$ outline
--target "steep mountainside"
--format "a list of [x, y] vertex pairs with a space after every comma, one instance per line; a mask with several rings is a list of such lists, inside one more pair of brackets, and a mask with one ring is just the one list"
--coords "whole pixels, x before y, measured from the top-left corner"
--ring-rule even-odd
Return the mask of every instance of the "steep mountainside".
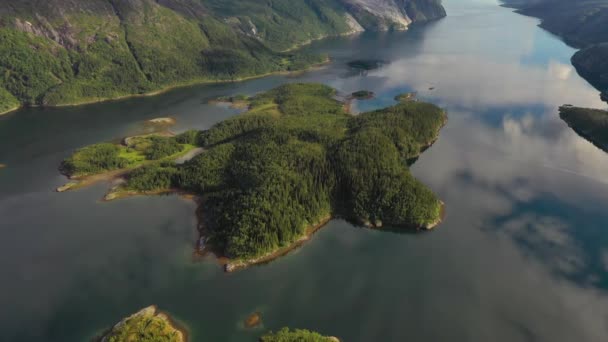
[[574, 55], [572, 61], [579, 73], [598, 89], [605, 92], [603, 96], [608, 97], [608, 49], [604, 43], [608, 43], [608, 0], [502, 0], [505, 4], [517, 8], [520, 13], [541, 18], [542, 22], [541, 26], [551, 32], [560, 36], [570, 45], [583, 49]]
[[442, 17], [446, 14], [438, 0], [134, 0], [0, 0], [0, 113], [20, 105], [52, 105], [75, 104], [150, 92], [172, 86], [204, 81], [233, 80], [273, 72], [300, 69], [323, 60], [322, 56], [309, 56], [287, 51], [304, 43], [330, 35], [341, 35], [369, 29], [405, 29], [409, 23]]

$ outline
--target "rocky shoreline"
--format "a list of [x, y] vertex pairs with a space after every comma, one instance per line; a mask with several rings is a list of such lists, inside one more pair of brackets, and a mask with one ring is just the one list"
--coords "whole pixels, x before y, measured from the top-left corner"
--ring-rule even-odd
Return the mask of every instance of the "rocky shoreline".
[[228, 273], [247, 268], [251, 266], [263, 264], [270, 262], [278, 258], [286, 255], [298, 248], [311, 239], [312, 236], [332, 220], [333, 216], [329, 215], [320, 219], [318, 223], [307, 228], [305, 234], [290, 245], [279, 249], [260, 257], [244, 260], [234, 260], [226, 259], [227, 261], [224, 265], [224, 270]]
[[9, 109], [2, 112], [0, 112], [0, 116], [5, 115], [18, 110], [23, 107], [19, 106], [14, 106], [16, 107], [9, 108]]
[[155, 338], [170, 342], [187, 342], [189, 337], [187, 330], [177, 325], [175, 321], [166, 313], [159, 311], [158, 307], [154, 305], [145, 308], [125, 318], [104, 333], [94, 341], [101, 342], [108, 342], [123, 338], [127, 336], [131, 336], [136, 333], [140, 334], [144, 333], [148, 336], [152, 335]]
[[232, 79], [212, 80], [206, 79], [187, 81], [164, 87], [150, 92], [139, 94], [129, 94], [121, 96], [97, 98], [69, 103], [39, 106], [40, 105], [20, 106], [16, 107], [0, 114], [3, 115], [23, 108], [34, 107], [57, 108], [74, 107], [102, 103], [120, 101], [129, 99], [150, 97], [164, 94], [170, 91], [182, 88], [203, 85], [222, 84], [237, 83], [278, 75], [295, 75], [314, 70], [330, 63], [331, 61], [329, 57], [326, 60], [320, 63], [314, 64], [300, 70], [284, 71], [278, 71], [245, 77], [243, 77]]

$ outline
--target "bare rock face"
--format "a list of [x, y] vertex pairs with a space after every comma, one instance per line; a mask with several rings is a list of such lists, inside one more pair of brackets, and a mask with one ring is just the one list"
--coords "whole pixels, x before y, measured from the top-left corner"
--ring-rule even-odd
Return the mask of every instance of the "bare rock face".
[[[13, 22], [8, 25], [18, 30], [49, 39], [68, 49], [74, 49], [78, 44], [77, 36], [83, 33], [83, 29], [78, 24], [74, 25], [72, 22], [75, 16], [85, 15], [103, 17], [111, 19], [113, 14], [109, 1], [99, 0], [90, 0], [86, 1], [70, 0], [25, 0], [16, 2], [6, 1], [0, 1], [0, 18], [9, 18]], [[87, 40], [94, 39], [94, 35], [86, 38]]]
[[406, 29], [412, 21], [405, 12], [405, 9], [396, 2], [399, 0], [344, 0], [346, 4], [350, 6], [350, 10], [354, 12], [356, 16], [361, 17], [365, 14], [370, 14], [381, 20], [378, 25], [378, 29], [387, 29], [391, 27], [399, 29]]
[[[355, 18], [359, 18], [359, 23], [370, 28], [381, 30], [393, 29], [402, 30], [406, 29], [413, 22], [426, 21], [443, 17], [447, 14], [441, 4], [441, 0], [342, 0]], [[376, 23], [371, 23], [365, 18], [371, 16], [377, 19]]]

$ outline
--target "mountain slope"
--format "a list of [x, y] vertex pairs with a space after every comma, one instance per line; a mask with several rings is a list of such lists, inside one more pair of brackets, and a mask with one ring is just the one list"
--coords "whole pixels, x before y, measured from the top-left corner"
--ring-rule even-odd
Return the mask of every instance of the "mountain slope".
[[205, 81], [233, 80], [273, 72], [300, 69], [323, 60], [322, 56], [309, 56], [298, 53], [281, 52], [325, 36], [347, 34], [369, 29], [405, 29], [411, 22], [431, 20], [446, 15], [439, 0], [154, 0], [0, 0], [0, 112], [14, 108], [16, 103], [27, 105], [57, 105], [85, 103], [135, 94], [144, 94], [172, 86]]
[[517, 8], [520, 13], [542, 19], [541, 27], [563, 38], [569, 45], [582, 49], [573, 56], [572, 61], [580, 75], [586, 79], [599, 90], [604, 91], [604, 96], [608, 97], [608, 48], [604, 43], [608, 43], [608, 0], [580, 0], [576, 1], [566, 0], [502, 0], [505, 4]]

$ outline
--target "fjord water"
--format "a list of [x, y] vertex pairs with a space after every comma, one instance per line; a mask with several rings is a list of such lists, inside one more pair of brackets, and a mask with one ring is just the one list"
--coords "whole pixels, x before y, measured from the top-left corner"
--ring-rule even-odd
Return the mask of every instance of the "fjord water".
[[[159, 96], [70, 108], [25, 110], [0, 118], [0, 162], [8, 165], [0, 173], [0, 327], [5, 341], [86, 341], [125, 316], [154, 303], [188, 327], [193, 341], [254, 341], [263, 331], [288, 326], [312, 329], [350, 341], [607, 341], [608, 333], [608, 155], [572, 132], [558, 117], [558, 106], [565, 103], [602, 108], [597, 92], [579, 77], [568, 61], [574, 50], [537, 26], [537, 20], [515, 14], [491, 0], [444, 0], [449, 18], [400, 33], [376, 33], [319, 41], [307, 49], [331, 54], [333, 62], [330, 66], [295, 77], [274, 76], [242, 83], [181, 88]], [[141, 197], [109, 203], [99, 202], [108, 184], [59, 195], [52, 190], [66, 181], [57, 171], [57, 163], [78, 147], [135, 133], [145, 119], [171, 115], [179, 121], [176, 130], [203, 129], [237, 111], [205, 104], [209, 98], [240, 93], [251, 94], [296, 80], [324, 82], [344, 92], [366, 89], [377, 93], [377, 99], [354, 104], [359, 112], [393, 104], [395, 94], [417, 90], [419, 97], [446, 108], [450, 119], [438, 142], [424, 153], [411, 170], [446, 202], [446, 220], [436, 231], [422, 234], [400, 234], [356, 228], [342, 221], [333, 221], [301, 249], [270, 264], [226, 275], [212, 259], [196, 260], [192, 256], [196, 235], [195, 204], [175, 196]], [[370, 57], [391, 62], [380, 69], [363, 74], [347, 70], [346, 61]], [[244, 317], [256, 311], [262, 314], [264, 327], [251, 331], [241, 328]]]

